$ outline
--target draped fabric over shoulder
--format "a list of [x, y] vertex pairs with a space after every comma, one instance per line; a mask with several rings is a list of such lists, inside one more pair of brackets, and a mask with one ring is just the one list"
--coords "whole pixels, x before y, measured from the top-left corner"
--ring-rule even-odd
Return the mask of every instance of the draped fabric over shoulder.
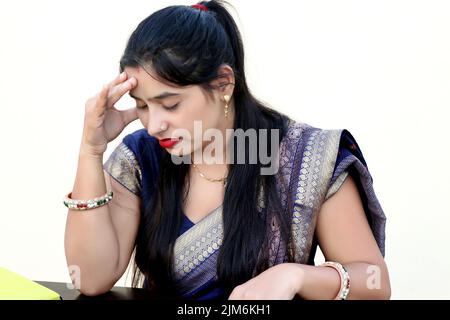
[[116, 180], [129, 190], [141, 198], [141, 208], [143, 209], [150, 200], [153, 193], [155, 191], [157, 178], [159, 172], [158, 165], [162, 150], [158, 144], [158, 140], [154, 137], [149, 135], [145, 129], [140, 129], [124, 137], [122, 141], [113, 151], [103, 166], [104, 169]]
[[[295, 245], [295, 262], [313, 265], [317, 242], [314, 235], [316, 220], [322, 204], [337, 191], [349, 173], [353, 176], [358, 187], [369, 223], [382, 255], [385, 255], [385, 229], [386, 217], [376, 196], [373, 187], [373, 181], [361, 150], [350, 132], [344, 129], [336, 130], [323, 130], [303, 123], [291, 121], [287, 135], [283, 140], [280, 147], [280, 168], [276, 178], [280, 197], [286, 214], [292, 216], [292, 229]], [[270, 258], [270, 264], [274, 265], [286, 261], [287, 252], [280, 242], [279, 229], [275, 219], [270, 224], [271, 247]]]
[[[279, 150], [279, 169], [276, 176], [277, 191], [281, 200], [284, 213], [290, 217], [294, 247], [286, 248], [281, 241], [280, 232], [277, 221], [269, 212], [266, 216], [269, 245], [269, 267], [287, 261], [287, 249], [291, 249], [294, 254], [295, 262], [313, 265], [317, 244], [314, 232], [317, 216], [323, 202], [337, 192], [347, 176], [351, 175], [357, 184], [369, 224], [382, 254], [385, 255], [385, 230], [386, 218], [373, 189], [373, 180], [361, 150], [351, 133], [345, 129], [333, 130], [324, 130], [290, 119], [287, 133], [281, 142]], [[181, 295], [187, 298], [201, 299], [226, 299], [221, 288], [217, 284], [216, 266], [218, 253], [223, 239], [222, 206], [219, 206], [195, 225], [185, 215], [174, 249], [174, 273], [177, 287]], [[142, 211], [149, 202], [156, 186], [159, 158], [164, 150], [160, 147], [156, 138], [149, 135], [145, 129], [140, 129], [126, 136], [123, 140], [113, 151], [104, 165], [104, 169], [115, 179], [133, 193], [142, 198]], [[265, 204], [258, 204], [259, 208], [263, 208]]]

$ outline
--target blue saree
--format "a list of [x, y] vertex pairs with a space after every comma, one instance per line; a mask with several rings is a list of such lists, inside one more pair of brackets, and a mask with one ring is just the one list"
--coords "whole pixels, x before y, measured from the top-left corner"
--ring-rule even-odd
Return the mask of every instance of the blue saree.
[[[337, 130], [325, 130], [313, 127], [307, 124], [289, 119], [288, 129], [279, 146], [279, 169], [276, 176], [277, 191], [282, 203], [283, 210], [292, 217], [292, 232], [295, 248], [286, 248], [281, 240], [279, 225], [273, 215], [267, 215], [267, 228], [269, 243], [269, 267], [286, 262], [288, 249], [295, 253], [294, 259], [297, 263], [314, 265], [314, 259], [318, 244], [314, 233], [317, 216], [322, 204], [336, 192], [349, 175], [355, 180], [362, 200], [368, 221], [381, 253], [385, 255], [385, 230], [386, 218], [374, 191], [371, 176], [361, 150], [351, 133], [345, 129]], [[227, 299], [222, 289], [217, 284], [216, 266], [217, 258], [223, 235], [221, 205], [195, 224], [185, 216], [174, 249], [174, 272], [177, 290], [185, 298], [202, 300], [207, 299]], [[154, 191], [158, 173], [158, 160], [164, 150], [160, 147], [156, 138], [149, 135], [145, 129], [140, 129], [126, 136], [113, 152], [105, 163], [104, 168], [113, 178], [142, 199], [141, 211], [148, 204]], [[260, 200], [258, 208], [263, 211], [264, 203]]]

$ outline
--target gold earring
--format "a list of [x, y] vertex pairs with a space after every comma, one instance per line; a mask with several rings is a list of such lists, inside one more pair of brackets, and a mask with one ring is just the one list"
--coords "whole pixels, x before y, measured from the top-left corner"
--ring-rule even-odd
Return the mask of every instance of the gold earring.
[[228, 95], [224, 95], [224, 99], [226, 103], [225, 106], [224, 113], [225, 111], [225, 116], [227, 119], [228, 111], [228, 103], [230, 99], [230, 96]]

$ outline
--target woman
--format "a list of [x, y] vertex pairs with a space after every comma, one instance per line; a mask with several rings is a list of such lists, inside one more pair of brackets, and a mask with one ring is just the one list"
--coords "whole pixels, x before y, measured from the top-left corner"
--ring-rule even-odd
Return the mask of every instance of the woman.
[[[222, 1], [204, 1], [192, 6], [170, 6], [156, 12], [141, 22], [131, 35], [120, 63], [120, 75], [86, 103], [86, 113], [77, 174], [73, 191], [64, 199], [69, 211], [66, 229], [66, 253], [68, 264], [78, 266], [79, 289], [84, 294], [95, 295], [109, 290], [124, 273], [134, 252], [135, 272], [132, 285], [146, 287], [162, 296], [174, 296], [192, 299], [384, 299], [390, 298], [390, 282], [384, 258], [385, 216], [372, 188], [372, 179], [358, 144], [348, 130], [324, 130], [296, 121], [262, 104], [250, 92], [245, 79], [243, 43], [237, 27]], [[107, 146], [128, 124], [138, 118], [145, 128], [127, 135], [103, 165], [103, 156]], [[113, 106], [126, 92], [136, 100], [136, 107], [121, 112]], [[317, 266], [313, 264], [318, 244], [328, 262]], [[205, 135], [208, 131], [217, 133], [213, 144]], [[270, 162], [265, 156], [270, 149]], [[81, 215], [77, 210], [90, 210]]]

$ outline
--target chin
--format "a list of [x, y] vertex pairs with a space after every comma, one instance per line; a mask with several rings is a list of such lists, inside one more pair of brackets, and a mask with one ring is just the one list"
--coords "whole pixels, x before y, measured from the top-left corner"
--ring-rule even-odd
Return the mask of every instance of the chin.
[[[204, 159], [199, 159], [197, 158], [194, 159], [195, 155], [194, 156], [195, 152], [196, 149], [190, 148], [184, 148], [179, 147], [175, 148], [167, 149], [165, 150], [170, 154], [174, 156], [181, 157], [189, 157], [187, 156], [191, 157], [186, 159], [182, 161], [189, 161], [186, 163], [203, 162], [204, 162]], [[201, 151], [199, 155], [202, 158], [203, 158], [203, 155]]]
[[166, 149], [166, 151], [170, 154], [174, 156], [182, 157], [184, 154], [181, 149], [177, 149], [173, 148], [174, 149]]
[[172, 155], [181, 157], [189, 154], [192, 153], [192, 148], [183, 141], [182, 142], [178, 144], [172, 148], [169, 148], [165, 149], [168, 153]]

